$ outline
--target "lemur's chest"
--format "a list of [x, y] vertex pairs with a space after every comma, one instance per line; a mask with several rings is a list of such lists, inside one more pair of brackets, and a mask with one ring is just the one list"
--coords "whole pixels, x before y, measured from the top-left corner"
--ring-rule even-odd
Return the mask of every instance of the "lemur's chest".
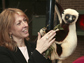
[[55, 35], [56, 41], [60, 41], [59, 42], [64, 40], [68, 35], [69, 31], [69, 25], [63, 25], [62, 28], [63, 26], [63, 30], [60, 30], [56, 32], [56, 37]]

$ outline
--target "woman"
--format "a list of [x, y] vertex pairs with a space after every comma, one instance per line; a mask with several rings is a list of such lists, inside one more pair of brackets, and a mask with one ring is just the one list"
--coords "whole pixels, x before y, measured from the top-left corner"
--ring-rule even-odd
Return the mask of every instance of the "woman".
[[0, 15], [0, 63], [49, 63], [51, 62], [46, 59], [45, 58], [42, 54], [42, 53], [48, 49], [51, 44], [55, 41], [55, 38], [53, 38], [56, 34], [56, 32], [52, 30], [50, 31], [42, 37], [41, 36], [39, 32], [38, 33], [38, 37], [36, 46], [34, 46], [34, 44], [26, 40], [26, 39], [29, 35], [28, 28], [29, 28], [28, 23], [28, 18], [24, 13], [24, 12], [19, 9], [15, 8], [7, 8], [9, 9], [5, 9]]

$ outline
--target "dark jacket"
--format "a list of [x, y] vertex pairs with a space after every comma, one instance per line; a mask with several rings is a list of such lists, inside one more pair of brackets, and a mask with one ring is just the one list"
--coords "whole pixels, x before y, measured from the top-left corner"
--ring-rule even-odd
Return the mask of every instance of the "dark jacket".
[[[8, 49], [4, 47], [0, 46], [0, 63], [27, 63], [24, 57], [19, 49], [18, 47], [17, 50], [18, 51], [11, 51]], [[28, 50], [29, 56], [29, 58], [28, 63], [51, 63], [51, 61], [45, 59], [43, 55], [41, 54], [36, 50], [35, 49], [34, 43], [33, 45], [31, 42], [25, 42], [26, 45]]]

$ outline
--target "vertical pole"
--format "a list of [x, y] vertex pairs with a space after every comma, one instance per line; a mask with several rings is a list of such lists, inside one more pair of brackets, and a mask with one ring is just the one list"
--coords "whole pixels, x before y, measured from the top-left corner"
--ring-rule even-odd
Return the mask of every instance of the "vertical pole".
[[53, 29], [54, 24], [53, 26], [54, 18], [54, 12], [55, 0], [47, 0], [46, 11], [46, 25], [48, 25], [47, 29], [49, 30]]
[[[47, 0], [46, 11], [46, 25], [48, 25], [47, 29], [49, 30], [53, 29], [54, 25], [54, 15], [55, 5], [55, 1], [57, 0]], [[53, 63], [57, 63], [57, 59], [56, 61]]]

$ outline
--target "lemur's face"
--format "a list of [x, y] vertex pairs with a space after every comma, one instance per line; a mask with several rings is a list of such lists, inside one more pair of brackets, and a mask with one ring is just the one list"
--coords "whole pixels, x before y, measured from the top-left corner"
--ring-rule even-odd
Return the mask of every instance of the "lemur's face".
[[76, 10], [72, 9], [68, 9], [64, 10], [64, 11], [62, 15], [62, 18], [64, 22], [69, 24], [74, 23], [77, 21], [79, 14]]
[[67, 23], [71, 23], [75, 21], [76, 20], [76, 16], [74, 16], [76, 15], [66, 14], [64, 18]]

